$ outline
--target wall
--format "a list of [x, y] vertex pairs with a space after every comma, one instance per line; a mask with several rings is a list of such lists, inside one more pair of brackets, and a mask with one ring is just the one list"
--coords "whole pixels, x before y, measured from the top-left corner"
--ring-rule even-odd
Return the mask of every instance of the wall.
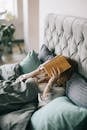
[[39, 45], [39, 0], [23, 0], [23, 8], [24, 12], [23, 10], [24, 14], [23, 12], [24, 16], [23, 14], [24, 18], [23, 17], [24, 20], [24, 36], [25, 44], [27, 45], [27, 49], [30, 50], [34, 49], [34, 50], [38, 51]]
[[29, 41], [31, 46], [29, 47], [32, 49], [36, 49], [34, 50], [38, 51], [39, 45], [38, 41], [39, 43], [39, 0], [29, 0], [29, 35], [30, 41]]
[[23, 24], [23, 1], [21, 0], [17, 0], [17, 17], [15, 21], [16, 28], [16, 32], [15, 35], [16, 39], [24, 39], [24, 35]]
[[29, 5], [28, 0], [23, 0], [23, 21], [24, 35], [24, 40], [26, 45], [25, 46], [27, 51], [29, 47], [29, 12], [28, 14], [29, 10], [29, 6], [28, 3]]
[[39, 38], [40, 42], [40, 47], [42, 43], [43, 45], [43, 34], [44, 24], [45, 18], [48, 13], [55, 13], [60, 14], [71, 15], [76, 16], [83, 17], [87, 18], [87, 12], [86, 14], [87, 10], [87, 0], [40, 0], [39, 10], [40, 14], [40, 32], [39, 30], [40, 34], [39, 32], [40, 36], [40, 40]]

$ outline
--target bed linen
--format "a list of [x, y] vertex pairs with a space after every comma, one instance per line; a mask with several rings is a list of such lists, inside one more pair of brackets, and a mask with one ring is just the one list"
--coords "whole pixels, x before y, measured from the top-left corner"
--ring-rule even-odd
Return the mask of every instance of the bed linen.
[[38, 102], [37, 98], [38, 94], [38, 90], [37, 87], [35, 83], [32, 79], [27, 80], [29, 81], [23, 82], [16, 82], [11, 79], [7, 80], [0, 80], [0, 130], [26, 130], [26, 129], [28, 125], [32, 114], [37, 108]]
[[27, 130], [28, 127], [28, 130], [29, 130], [29, 124], [31, 117], [33, 113], [36, 109], [36, 104], [32, 103], [28, 103], [27, 105], [22, 105], [21, 109], [11, 112], [10, 112], [7, 114], [1, 115], [0, 118], [0, 130]]

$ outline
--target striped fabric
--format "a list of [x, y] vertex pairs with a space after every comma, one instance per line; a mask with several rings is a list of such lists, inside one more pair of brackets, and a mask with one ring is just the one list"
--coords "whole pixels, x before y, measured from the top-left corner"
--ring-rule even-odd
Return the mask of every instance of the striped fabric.
[[72, 102], [79, 106], [87, 108], [87, 83], [80, 75], [75, 73], [74, 75], [73, 73], [73, 75], [69, 81], [68, 80], [66, 87], [67, 85], [66, 90], [66, 95], [70, 98]]

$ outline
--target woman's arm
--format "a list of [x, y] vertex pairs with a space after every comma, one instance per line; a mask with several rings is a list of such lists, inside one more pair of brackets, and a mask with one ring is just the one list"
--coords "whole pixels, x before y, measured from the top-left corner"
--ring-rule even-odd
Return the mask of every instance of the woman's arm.
[[33, 77], [40, 74], [41, 73], [45, 73], [43, 65], [47, 63], [49, 60], [39, 66], [37, 69], [29, 73], [25, 74], [24, 74], [20, 76], [16, 79], [16, 82], [25, 80], [31, 77]]
[[37, 75], [42, 72], [43, 72], [42, 68], [41, 70], [39, 66], [37, 69], [29, 73], [25, 74], [22, 75], [17, 78], [16, 81], [17, 82], [25, 80], [31, 77], [33, 77]]

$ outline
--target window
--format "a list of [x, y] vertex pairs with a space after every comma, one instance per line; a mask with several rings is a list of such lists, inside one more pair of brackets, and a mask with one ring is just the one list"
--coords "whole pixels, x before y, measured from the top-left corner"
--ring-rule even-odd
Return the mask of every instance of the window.
[[5, 17], [4, 13], [5, 14], [7, 13], [13, 16], [15, 15], [17, 18], [17, 0], [0, 0], [0, 19], [4, 19]]

